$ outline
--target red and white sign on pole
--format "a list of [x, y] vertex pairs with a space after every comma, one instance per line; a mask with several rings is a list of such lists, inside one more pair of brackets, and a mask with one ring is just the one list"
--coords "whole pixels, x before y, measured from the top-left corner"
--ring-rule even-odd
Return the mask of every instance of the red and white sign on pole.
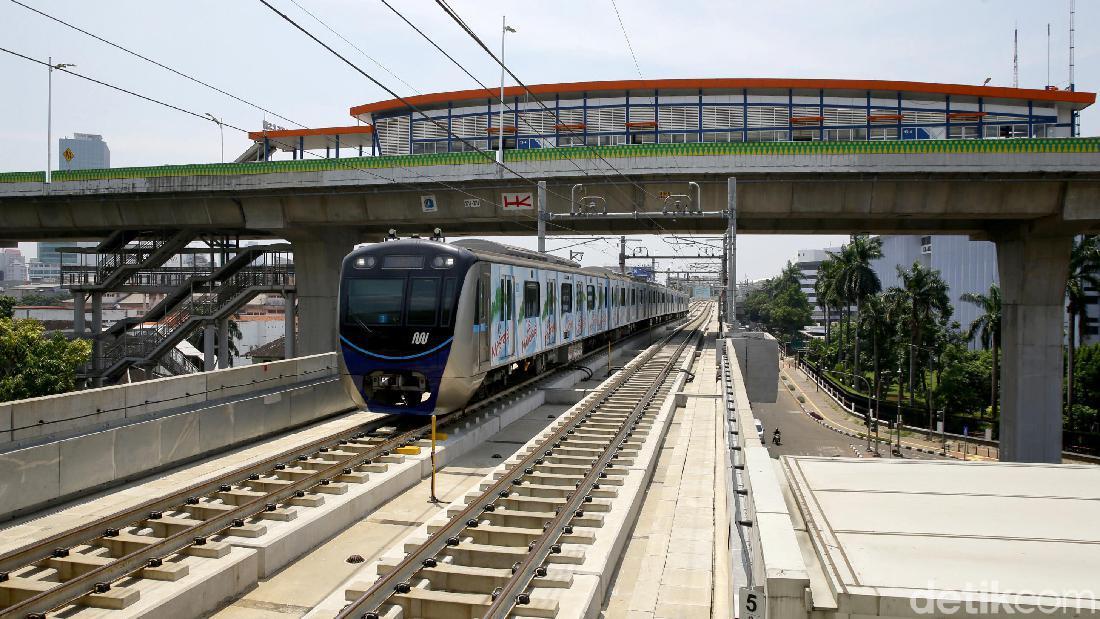
[[534, 210], [534, 201], [532, 193], [528, 192], [522, 193], [502, 193], [502, 206], [504, 211]]

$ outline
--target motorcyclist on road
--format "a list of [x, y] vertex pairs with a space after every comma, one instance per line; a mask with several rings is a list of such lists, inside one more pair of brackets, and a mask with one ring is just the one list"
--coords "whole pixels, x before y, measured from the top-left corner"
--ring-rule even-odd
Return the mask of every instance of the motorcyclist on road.
[[776, 428], [773, 433], [773, 443], [777, 445], [781, 444], [781, 433], [779, 428]]

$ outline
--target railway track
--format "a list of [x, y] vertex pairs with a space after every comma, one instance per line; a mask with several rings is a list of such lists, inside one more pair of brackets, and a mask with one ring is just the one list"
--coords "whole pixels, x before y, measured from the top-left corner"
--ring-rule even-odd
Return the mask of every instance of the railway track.
[[554, 567], [583, 562], [584, 552], [564, 550], [563, 545], [592, 544], [603, 513], [609, 511], [625, 473], [644, 443], [654, 418], [672, 389], [678, 365], [690, 343], [700, 341], [699, 327], [709, 319], [710, 310], [697, 310], [685, 325], [649, 349], [571, 411], [567, 419], [503, 472], [443, 525], [435, 527], [425, 542], [407, 550], [404, 558], [397, 566], [379, 566], [380, 577], [339, 613], [341, 619], [378, 619], [399, 616], [432, 617], [477, 616], [501, 618], [511, 615], [555, 617], [558, 603], [533, 592], [539, 588], [568, 588], [569, 576]]
[[[387, 467], [418, 451], [418, 444], [430, 440], [430, 423], [402, 430], [390, 416], [356, 428], [322, 438], [164, 496], [50, 536], [30, 545], [0, 555], [0, 617], [43, 618], [52, 613], [67, 614], [78, 607], [123, 609], [138, 599], [137, 590], [117, 584], [126, 579], [177, 580], [187, 575], [187, 565], [173, 559], [180, 556], [221, 557], [230, 552], [230, 544], [219, 540], [226, 536], [259, 537], [266, 532], [264, 521], [292, 520], [296, 515], [295, 508], [321, 506], [326, 494], [344, 494], [349, 484], [364, 483], [370, 474], [384, 472]], [[528, 392], [557, 373], [552, 371], [523, 382], [440, 419], [440, 432], [463, 423]], [[601, 353], [596, 349], [584, 358]]]

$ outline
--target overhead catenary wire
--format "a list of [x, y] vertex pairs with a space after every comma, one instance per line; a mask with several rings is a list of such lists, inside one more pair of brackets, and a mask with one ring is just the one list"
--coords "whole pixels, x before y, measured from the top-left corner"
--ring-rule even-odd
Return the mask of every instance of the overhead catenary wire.
[[[57, 68], [57, 70], [123, 93], [194, 117], [209, 123], [209, 118], [197, 112], [163, 101], [159, 99], [85, 75], [78, 73], [67, 68]], [[392, 184], [401, 185], [413, 190], [420, 190], [418, 186], [383, 175], [370, 170], [353, 166], [358, 170]], [[44, 66], [49, 66], [49, 63], [6, 48], [0, 47], [1, 51], [22, 59]], [[476, 195], [442, 181], [430, 181], [440, 184], [449, 189], [471, 197], [481, 199]], [[248, 135], [248, 130], [229, 123], [223, 123], [224, 126]], [[523, 224], [530, 229], [534, 229], [534, 226]], [[321, 158], [319, 154], [314, 156]]]
[[277, 118], [304, 128], [305, 126], [269, 109], [188, 74], [98, 35], [77, 26], [17, 0], [9, 0], [13, 3], [46, 18], [56, 22], [117, 49], [168, 71], [176, 75], [215, 91], [239, 102]]
[[612, 6], [617, 18], [627, 46], [633, 60], [636, 71], [640, 79], [644, 79], [644, 78], [629, 36], [620, 12], [618, 8], [615, 0], [610, 0]]
[[362, 49], [333, 28], [327, 23], [312, 12], [303, 6], [296, 0], [288, 0], [293, 4], [320, 24], [330, 32], [342, 40], [384, 71], [414, 92], [420, 95], [420, 91], [407, 82]]
[[[258, 1], [333, 55], [407, 107], [451, 136], [469, 147], [487, 160], [495, 163], [516, 177], [530, 184], [534, 187], [539, 186], [536, 181], [524, 175], [502, 162], [496, 162], [495, 155], [487, 152], [463, 137], [456, 134], [444, 124], [428, 115], [422, 110], [407, 99], [399, 94], [323, 41], [307, 29], [266, 0]], [[548, 220], [547, 225], [553, 225], [562, 229], [576, 231], [566, 226]], [[557, 197], [569, 201], [564, 195], [554, 192], [549, 192]], [[524, 214], [533, 219], [538, 216]]]
[[[552, 114], [558, 123], [562, 122], [557, 112], [547, 107], [531, 90], [484, 42], [452, 7], [444, 0], [435, 0], [436, 4], [464, 31], [474, 40], [476, 44], [498, 64], [532, 99], [539, 106], [545, 111]], [[636, 181], [628, 177], [611, 163], [596, 149], [587, 143], [583, 145], [610, 169], [647, 196], [656, 199], [654, 195]], [[664, 233], [670, 232], [654, 218], [642, 215]], [[670, 244], [677, 253], [680, 251]]]

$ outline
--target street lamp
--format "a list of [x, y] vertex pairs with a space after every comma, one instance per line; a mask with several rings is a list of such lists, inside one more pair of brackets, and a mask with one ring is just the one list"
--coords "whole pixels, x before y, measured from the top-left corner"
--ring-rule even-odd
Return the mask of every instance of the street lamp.
[[48, 93], [47, 116], [47, 165], [45, 171], [45, 183], [50, 184], [52, 176], [51, 172], [52, 170], [52, 73], [55, 69], [62, 70], [77, 65], [69, 63], [61, 63], [53, 64], [51, 55], [48, 59]]
[[[867, 428], [867, 452], [872, 452], [871, 443], [871, 422], [872, 416], [871, 395], [872, 387], [870, 382], [866, 377], [856, 374], [845, 372], [836, 371], [832, 374], [838, 374], [852, 377], [858, 379], [863, 380], [867, 389], [867, 412], [865, 417]], [[874, 451], [876, 457], [880, 455], [878, 450], [877, 427], [877, 415], [876, 413], [875, 425], [876, 437]]]
[[502, 25], [501, 48], [500, 60], [501, 68], [500, 95], [500, 104], [498, 136], [497, 164], [503, 164], [504, 133], [504, 90], [505, 74], [506, 74], [504, 61], [505, 53], [505, 36], [508, 32], [517, 33], [516, 29], [508, 25], [506, 21], [506, 16], [502, 16]]
[[222, 120], [216, 117], [212, 114], [206, 111], [205, 115], [218, 125], [220, 134], [221, 150], [221, 162], [225, 164], [224, 151], [224, 126]]

